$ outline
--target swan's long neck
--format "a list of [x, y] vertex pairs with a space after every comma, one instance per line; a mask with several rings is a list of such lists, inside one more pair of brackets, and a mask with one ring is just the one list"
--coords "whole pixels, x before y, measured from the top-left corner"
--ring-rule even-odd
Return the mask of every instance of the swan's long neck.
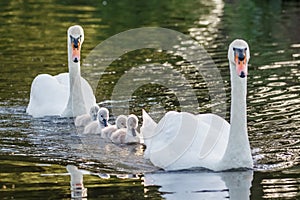
[[231, 100], [230, 133], [227, 148], [223, 157], [222, 161], [225, 166], [227, 165], [232, 167], [234, 164], [234, 168], [252, 168], [253, 164], [249, 142], [248, 138], [247, 127], [247, 115], [246, 106], [247, 84], [247, 78], [241, 78], [237, 75], [236, 68], [233, 63], [230, 62], [231, 84]]
[[72, 117], [80, 115], [87, 113], [86, 106], [85, 108], [81, 84], [81, 82], [80, 61], [76, 62], [78, 63], [73, 62], [71, 56], [72, 52], [71, 51], [71, 47], [68, 47], [68, 57], [69, 77], [69, 90], [70, 90], [68, 102], [65, 110], [62, 115], [65, 117]]

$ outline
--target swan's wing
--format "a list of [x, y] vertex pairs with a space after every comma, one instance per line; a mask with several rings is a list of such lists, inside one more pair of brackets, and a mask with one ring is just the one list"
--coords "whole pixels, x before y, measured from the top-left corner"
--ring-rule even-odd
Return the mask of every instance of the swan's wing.
[[151, 145], [150, 154], [150, 159], [153, 164], [164, 169], [167, 169], [178, 160], [183, 157], [185, 153], [189, 150], [193, 143], [197, 135], [198, 129], [199, 129], [197, 117], [191, 114], [183, 112], [179, 113], [172, 111], [174, 112], [169, 112], [161, 119], [156, 128], [155, 131], [156, 134], [152, 141]]
[[194, 167], [209, 167], [206, 165], [202, 165], [202, 163], [206, 164], [215, 163], [215, 161], [221, 159], [227, 146], [230, 126], [227, 121], [218, 116], [213, 114], [195, 115], [183, 112], [179, 113], [175, 112], [168, 112], [161, 120], [154, 131], [156, 137], [152, 137], [149, 155], [151, 162], [155, 165], [162, 168], [171, 170], [178, 169], [184, 169]]
[[[69, 94], [68, 87], [60, 82], [54, 77], [50, 75], [46, 74], [41, 74], [36, 77], [33, 81], [31, 87], [30, 97], [30, 101], [28, 106], [26, 112], [34, 117], [42, 117], [48, 115], [60, 115], [62, 111], [66, 106]], [[64, 76], [66, 75], [62, 75], [62, 77]]]
[[203, 142], [203, 143], [199, 149], [199, 159], [207, 159], [208, 157], [212, 160], [216, 160], [222, 158], [225, 152], [227, 145], [229, 137], [230, 125], [228, 122], [219, 116], [214, 114], [204, 114], [196, 116], [200, 122], [201, 121], [202, 126], [206, 126], [207, 128], [205, 132], [202, 132], [203, 136], [202, 138]]
[[[68, 102], [69, 94], [69, 73], [62, 73], [55, 76], [53, 76], [46, 74], [38, 75], [33, 81], [31, 86], [30, 101], [28, 106], [26, 112], [34, 117], [42, 117], [48, 115], [61, 115], [65, 108]], [[96, 104], [96, 100], [91, 87], [85, 79], [81, 78], [82, 86], [82, 90], [87, 112], [90, 108], [90, 107]]]
[[54, 76], [58, 82], [68, 88], [69, 88], [69, 73], [61, 73], [59, 74]]

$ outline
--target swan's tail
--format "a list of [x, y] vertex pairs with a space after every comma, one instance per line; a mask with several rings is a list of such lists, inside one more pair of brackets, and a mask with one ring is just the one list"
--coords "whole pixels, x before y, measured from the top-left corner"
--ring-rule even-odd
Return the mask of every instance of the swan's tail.
[[141, 129], [140, 128], [142, 140], [146, 146], [146, 151], [145, 149], [144, 157], [148, 159], [149, 157], [149, 151], [151, 147], [151, 140], [155, 133], [155, 129], [157, 125], [157, 124], [149, 115], [144, 109], [142, 112], [143, 119], [143, 123]]

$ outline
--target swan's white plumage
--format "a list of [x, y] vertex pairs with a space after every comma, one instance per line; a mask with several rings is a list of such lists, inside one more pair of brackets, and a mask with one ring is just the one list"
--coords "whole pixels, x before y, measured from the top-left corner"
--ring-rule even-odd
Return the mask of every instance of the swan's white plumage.
[[110, 139], [111, 136], [113, 132], [117, 131], [119, 129], [126, 128], [127, 117], [124, 115], [119, 115], [116, 120], [115, 125], [109, 126], [103, 128], [101, 133], [101, 137], [105, 139]]
[[31, 87], [30, 96], [30, 100], [26, 112], [34, 117], [39, 117], [57, 115], [66, 117], [70, 117], [77, 116], [83, 114], [88, 113], [90, 107], [96, 103], [96, 100], [92, 89], [86, 80], [81, 77], [80, 72], [80, 60], [75, 63], [72, 59], [72, 44], [70, 40], [70, 36], [75, 37], [81, 36], [80, 49], [84, 39], [84, 35], [83, 30], [80, 26], [76, 25], [68, 28], [68, 61], [69, 73], [64, 73], [54, 76], [47, 74], [42, 74], [37, 76], [33, 81]]
[[[235, 168], [252, 168], [253, 164], [247, 132], [246, 107], [246, 86], [247, 66], [250, 56], [248, 44], [242, 40], [234, 40], [229, 47], [228, 56], [230, 65], [232, 94], [231, 111], [231, 125], [225, 120], [218, 116], [213, 114], [205, 114], [195, 115], [184, 112], [179, 113], [174, 111], [168, 112], [157, 125], [145, 111], [143, 111], [143, 124], [141, 131], [146, 146], [145, 157], [149, 159], [156, 166], [168, 170], [173, 170], [186, 169], [196, 167], [202, 167], [217, 171], [225, 170]], [[245, 64], [241, 67], [240, 62], [234, 59], [239, 59], [237, 54], [235, 48], [240, 48], [246, 57]], [[240, 64], [238, 69], [236, 63]]]
[[[195, 115], [184, 112], [178, 112], [170, 111], [164, 116], [156, 126], [151, 126], [155, 130], [150, 134], [152, 134], [148, 140], [150, 133], [145, 137], [145, 127], [143, 127], [142, 132], [146, 144], [145, 158], [150, 159], [152, 163], [164, 169], [188, 169], [197, 166], [211, 169], [214, 167], [209, 163], [214, 163], [214, 160], [218, 160], [222, 158], [226, 149], [226, 145], [221, 145], [228, 140], [230, 127], [229, 123], [225, 120], [218, 116], [213, 114], [207, 114]], [[147, 114], [144, 110], [144, 114], [147, 115]]]
[[109, 124], [108, 125], [109, 116], [109, 112], [107, 108], [101, 107], [103, 108], [100, 108], [97, 114], [97, 120], [90, 123], [85, 127], [83, 133], [86, 134], [101, 134], [103, 128], [108, 126]]
[[[66, 106], [69, 94], [68, 85], [61, 84], [56, 77], [46, 74], [41, 74], [36, 77], [33, 81], [31, 87], [30, 97], [30, 101], [28, 106], [26, 112], [34, 117], [42, 117], [47, 115], [51, 116], [52, 115], [60, 115]], [[63, 75], [67, 75], [66, 73]]]
[[128, 116], [126, 125], [127, 127], [128, 128], [123, 128], [116, 130], [118, 131], [113, 132], [110, 138], [113, 143], [119, 144], [138, 143], [140, 142], [140, 135], [137, 131], [138, 123], [138, 118], [134, 115], [132, 114]]
[[99, 110], [99, 106], [97, 105], [95, 105], [91, 107], [90, 110], [89, 114], [84, 114], [76, 117], [75, 120], [75, 126], [79, 127], [80, 126], [85, 126], [92, 122], [93, 121], [97, 120], [97, 114]]

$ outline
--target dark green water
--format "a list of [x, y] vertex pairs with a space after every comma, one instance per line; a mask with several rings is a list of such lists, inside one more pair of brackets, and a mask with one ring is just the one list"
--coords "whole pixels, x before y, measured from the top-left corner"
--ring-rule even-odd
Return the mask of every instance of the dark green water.
[[[200, 0], [176, 1], [87, 1], [11, 1], [5, 0], [0, 2], [0, 193], [1, 199], [70, 199], [71, 193], [65, 166], [71, 164], [92, 172], [109, 174], [112, 178], [104, 179], [94, 175], [84, 175], [84, 183], [88, 190], [88, 199], [184, 199], [240, 199], [244, 196], [254, 199], [300, 199], [300, 163], [300, 95], [300, 3], [296, 1], [225, 1], [217, 0], [209, 2]], [[142, 157], [142, 149], [138, 146], [122, 147], [107, 143], [95, 144], [92, 137], [79, 137], [71, 119], [52, 117], [34, 119], [25, 113], [29, 98], [31, 82], [35, 76], [42, 73], [57, 74], [67, 71], [66, 29], [73, 24], [81, 24], [85, 31], [85, 39], [82, 50], [83, 62], [97, 45], [115, 35], [131, 29], [145, 27], [162, 27], [174, 30], [191, 37], [204, 47], [220, 71], [227, 94], [227, 120], [229, 115], [229, 98], [230, 92], [227, 53], [227, 46], [235, 38], [243, 38], [248, 41], [251, 51], [249, 70], [247, 107], [249, 136], [255, 167], [253, 174], [245, 172], [213, 173], [205, 171], [191, 171], [164, 173], [156, 169]], [[140, 87], [132, 94], [130, 100], [113, 101], [111, 97], [116, 84], [126, 72], [136, 67], [156, 63], [172, 67], [189, 80], [196, 94], [199, 105], [195, 112], [210, 112], [214, 108], [208, 95], [208, 90], [204, 81], [182, 57], [170, 52], [147, 48], [124, 53], [119, 59], [113, 61], [106, 69], [97, 85], [96, 98], [100, 105], [104, 105], [111, 109], [127, 110], [125, 104], [129, 102], [129, 111], [135, 113], [141, 120], [141, 109], [144, 108], [158, 118], [167, 110], [182, 110], [173, 92], [164, 86], [152, 84]], [[194, 46], [184, 40], [179, 46], [173, 47], [178, 50]], [[82, 71], [86, 69], [83, 64]]]

